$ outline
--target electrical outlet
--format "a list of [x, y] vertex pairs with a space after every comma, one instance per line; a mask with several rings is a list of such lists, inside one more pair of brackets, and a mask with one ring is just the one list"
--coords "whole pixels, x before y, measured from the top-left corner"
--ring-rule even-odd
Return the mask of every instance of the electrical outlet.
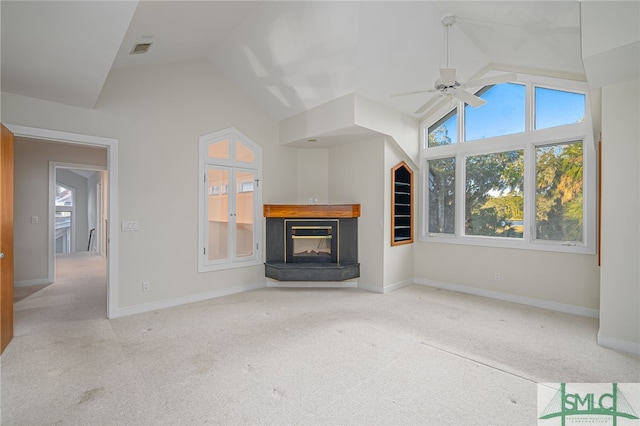
[[500, 272], [495, 272], [494, 275], [494, 277], [496, 281], [500, 281], [501, 280], [501, 276]]
[[145, 292], [149, 290], [150, 288], [150, 282], [148, 281], [143, 281], [142, 284], [142, 291]]

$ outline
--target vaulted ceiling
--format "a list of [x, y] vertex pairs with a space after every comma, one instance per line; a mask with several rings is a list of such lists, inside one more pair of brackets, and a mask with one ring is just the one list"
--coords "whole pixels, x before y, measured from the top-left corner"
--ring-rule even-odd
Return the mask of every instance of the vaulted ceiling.
[[[447, 60], [446, 32], [440, 20], [444, 14], [453, 14], [458, 18], [450, 32], [450, 63], [464, 80], [479, 77], [489, 69], [527, 71], [581, 79], [585, 72], [581, 55], [581, 4], [576, 1], [366, 1], [147, 1], [64, 2], [1, 1], [2, 91], [89, 108], [94, 108], [110, 70], [194, 59], [207, 59], [276, 119], [281, 120], [349, 93], [356, 93], [411, 115], [432, 93], [392, 98], [390, 94], [432, 88]], [[148, 54], [130, 54], [136, 43], [152, 43]]]

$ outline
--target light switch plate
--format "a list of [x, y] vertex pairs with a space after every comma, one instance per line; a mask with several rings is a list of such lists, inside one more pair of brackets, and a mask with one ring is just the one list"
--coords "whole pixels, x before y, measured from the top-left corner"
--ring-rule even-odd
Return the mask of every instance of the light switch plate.
[[121, 223], [121, 229], [123, 232], [134, 231], [138, 231], [139, 229], [138, 221], [128, 220], [123, 220]]

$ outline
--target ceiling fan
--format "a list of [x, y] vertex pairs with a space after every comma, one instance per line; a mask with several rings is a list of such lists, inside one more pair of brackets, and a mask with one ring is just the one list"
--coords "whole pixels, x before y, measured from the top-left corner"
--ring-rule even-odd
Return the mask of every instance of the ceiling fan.
[[464, 83], [457, 75], [456, 68], [451, 68], [449, 62], [450, 55], [449, 36], [449, 29], [457, 19], [454, 15], [448, 14], [441, 17], [441, 22], [446, 28], [447, 68], [440, 68], [440, 79], [435, 81], [434, 89], [414, 91], [390, 95], [394, 97], [434, 92], [438, 93], [414, 112], [417, 114], [421, 114], [433, 107], [440, 101], [447, 98], [456, 98], [474, 107], [478, 107], [486, 104], [485, 100], [465, 90], [467, 88], [479, 87], [498, 84], [517, 80], [516, 74], [512, 73], [502, 74], [497, 76], [474, 80]]

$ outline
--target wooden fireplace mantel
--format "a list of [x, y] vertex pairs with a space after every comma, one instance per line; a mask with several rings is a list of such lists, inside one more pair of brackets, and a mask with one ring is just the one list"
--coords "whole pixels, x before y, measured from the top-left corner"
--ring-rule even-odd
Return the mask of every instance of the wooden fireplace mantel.
[[267, 218], [355, 218], [360, 217], [360, 204], [309, 204], [305, 205], [265, 204], [263, 207], [263, 215]]

